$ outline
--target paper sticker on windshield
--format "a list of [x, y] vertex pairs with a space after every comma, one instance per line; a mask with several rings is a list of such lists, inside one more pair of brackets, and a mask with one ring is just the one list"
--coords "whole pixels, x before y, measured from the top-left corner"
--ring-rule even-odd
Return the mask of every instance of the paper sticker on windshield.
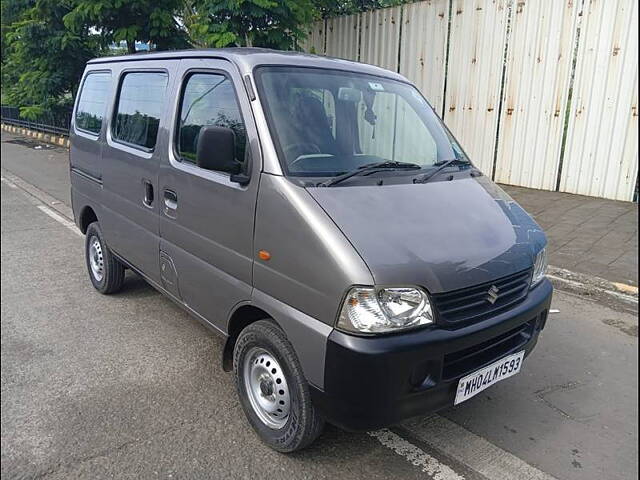
[[382, 84], [373, 82], [368, 82], [370, 89], [376, 91], [384, 91], [384, 88]]

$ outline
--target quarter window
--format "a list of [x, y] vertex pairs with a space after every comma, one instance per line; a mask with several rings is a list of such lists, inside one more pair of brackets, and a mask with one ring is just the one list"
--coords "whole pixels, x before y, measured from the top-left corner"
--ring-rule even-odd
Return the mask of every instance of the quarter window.
[[185, 84], [181, 105], [177, 144], [180, 159], [195, 164], [198, 139], [202, 128], [206, 126], [217, 126], [230, 128], [234, 131], [236, 143], [235, 159], [241, 166], [245, 165], [246, 141], [246, 132], [233, 86], [231, 80], [221, 74], [204, 74], [196, 73], [189, 76]]
[[86, 76], [82, 89], [78, 103], [75, 116], [75, 124], [78, 129], [97, 134], [100, 132], [105, 112], [107, 97], [109, 92], [111, 80], [111, 74], [107, 72], [102, 72], [98, 73], [91, 73]]
[[165, 93], [168, 80], [168, 74], [159, 72], [137, 72], [125, 74], [121, 83], [113, 128], [113, 138], [122, 142], [140, 147], [146, 150], [151, 150], [155, 147], [161, 115], [164, 104]]

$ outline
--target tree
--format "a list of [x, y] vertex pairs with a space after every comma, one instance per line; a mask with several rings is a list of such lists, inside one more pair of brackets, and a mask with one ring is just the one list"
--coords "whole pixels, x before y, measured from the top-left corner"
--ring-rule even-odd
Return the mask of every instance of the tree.
[[282, 49], [295, 49], [305, 35], [303, 26], [313, 21], [316, 10], [312, 0], [193, 0], [186, 9], [187, 13], [184, 18], [193, 44], [200, 47], [255, 46]]
[[3, 24], [2, 77], [3, 101], [21, 107], [21, 113], [26, 116], [35, 117], [47, 110], [70, 105], [86, 62], [97, 54], [97, 45], [87, 29], [72, 33], [65, 25], [63, 21], [64, 16], [70, 12], [72, 6], [70, 1], [50, 0], [23, 1], [21, 9], [12, 11], [11, 24], [4, 24], [5, 5], [3, 1]]
[[411, 1], [411, 0], [330, 0], [314, 0], [315, 5], [320, 16], [324, 18], [344, 15], [348, 15], [364, 11], [388, 7], [397, 5]]
[[36, 0], [1, 0], [0, 5], [0, 27], [1, 33], [0, 56], [3, 67], [6, 60], [8, 40], [7, 42], [7, 36], [11, 29], [11, 25], [19, 19], [27, 9], [32, 8]]
[[71, 104], [87, 59], [100, 55], [120, 53], [113, 45], [125, 41], [128, 52], [135, 52], [137, 41], [152, 43], [156, 50], [191, 47], [261, 46], [286, 50], [298, 48], [305, 35], [306, 25], [321, 16], [349, 13], [367, 8], [396, 3], [403, 0], [345, 0], [334, 2], [327, 0], [0, 0], [2, 11], [2, 47], [1, 51], [2, 73], [2, 101], [22, 107], [22, 112], [33, 117], [44, 111]]
[[74, 31], [81, 31], [89, 27], [100, 36], [103, 48], [108, 49], [114, 43], [126, 41], [128, 53], [136, 53], [135, 41], [152, 42], [157, 50], [163, 50], [188, 47], [187, 35], [183, 28], [178, 24], [178, 15], [184, 7], [184, 0], [74, 0], [74, 8], [65, 16], [65, 24]]

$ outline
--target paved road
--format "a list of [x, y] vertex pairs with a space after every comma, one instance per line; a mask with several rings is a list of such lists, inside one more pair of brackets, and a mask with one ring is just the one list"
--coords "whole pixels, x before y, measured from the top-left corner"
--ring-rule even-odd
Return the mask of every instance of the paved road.
[[37, 169], [5, 161], [14, 154], [28, 156], [27, 146], [2, 143], [1, 229], [2, 429], [1, 471], [3, 478], [321, 478], [361, 479], [400, 478], [478, 479], [625, 479], [638, 478], [637, 320], [631, 316], [559, 291], [552, 306], [561, 312], [552, 316], [536, 350], [526, 361], [522, 373], [495, 386], [463, 404], [433, 416], [414, 419], [392, 429], [362, 434], [346, 433], [330, 426], [318, 442], [306, 451], [284, 457], [261, 445], [244, 419], [230, 375], [220, 369], [221, 341], [134, 275], [128, 275], [124, 292], [106, 298], [90, 287], [82, 255], [83, 238], [41, 200], [24, 191], [16, 174], [63, 202], [67, 201], [67, 177], [47, 174], [45, 161]]

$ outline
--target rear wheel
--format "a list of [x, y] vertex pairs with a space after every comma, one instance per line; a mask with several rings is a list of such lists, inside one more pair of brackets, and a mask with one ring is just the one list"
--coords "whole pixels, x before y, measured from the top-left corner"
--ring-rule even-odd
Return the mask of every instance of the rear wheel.
[[321, 433], [324, 423], [311, 402], [308, 385], [292, 346], [281, 329], [270, 320], [261, 320], [250, 325], [242, 331], [234, 347], [234, 374], [242, 406], [249, 421], [261, 440], [275, 450], [286, 453], [302, 449], [312, 443]]
[[110, 251], [104, 241], [100, 227], [98, 222], [93, 222], [87, 228], [85, 240], [85, 253], [87, 266], [92, 284], [98, 291], [104, 294], [109, 294], [117, 292], [121, 289], [124, 279], [125, 267]]

